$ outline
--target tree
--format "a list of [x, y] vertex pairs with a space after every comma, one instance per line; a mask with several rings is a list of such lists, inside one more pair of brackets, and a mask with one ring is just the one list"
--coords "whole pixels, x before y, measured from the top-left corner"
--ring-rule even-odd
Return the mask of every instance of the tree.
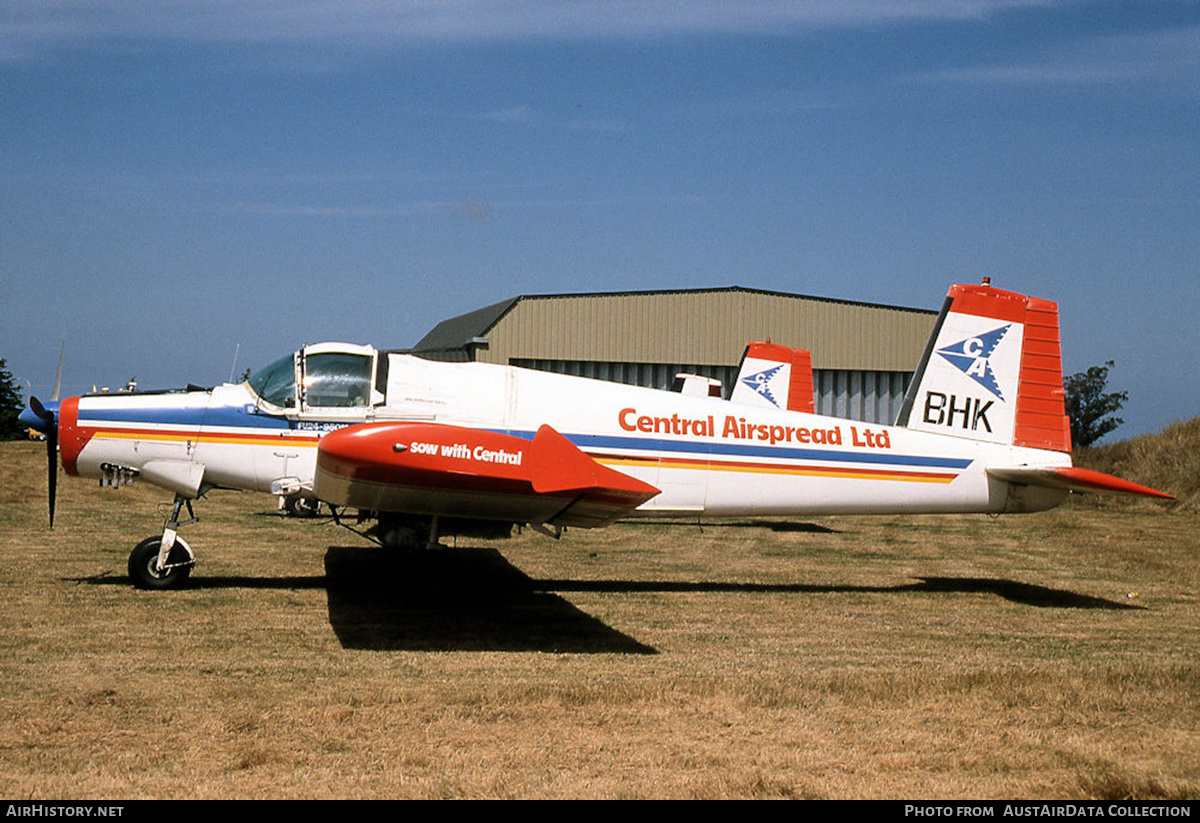
[[1109, 370], [1115, 365], [1111, 359], [1102, 366], [1092, 366], [1085, 371], [1069, 376], [1064, 380], [1065, 398], [1065, 409], [1070, 418], [1072, 442], [1075, 447], [1090, 446], [1123, 423], [1123, 418], [1113, 416], [1128, 398], [1127, 392], [1106, 392]]
[[7, 440], [20, 439], [26, 437], [26, 428], [19, 422], [18, 417], [23, 408], [23, 402], [12, 375], [6, 368], [6, 360], [0, 357], [0, 440]]

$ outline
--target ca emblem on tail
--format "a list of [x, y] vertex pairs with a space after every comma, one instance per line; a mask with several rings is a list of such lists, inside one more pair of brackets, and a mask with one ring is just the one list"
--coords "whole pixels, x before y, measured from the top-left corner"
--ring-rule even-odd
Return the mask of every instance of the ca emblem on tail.
[[746, 377], [742, 378], [741, 382], [777, 407], [780, 405], [773, 395], [770, 388], [771, 381], [782, 368], [782, 366], [776, 366], [771, 368]]
[[999, 343], [1008, 332], [1012, 324], [1008, 324], [986, 333], [968, 338], [938, 350], [940, 355], [968, 376], [984, 387], [1002, 401], [1005, 400], [991, 366], [989, 359]]

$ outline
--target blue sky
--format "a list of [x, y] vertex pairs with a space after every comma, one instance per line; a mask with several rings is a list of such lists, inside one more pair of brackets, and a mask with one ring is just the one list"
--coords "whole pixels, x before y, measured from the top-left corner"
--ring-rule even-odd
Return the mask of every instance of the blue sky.
[[445, 2], [157, 0], [12, 0], [0, 6], [0, 265], [5, 308], [0, 354], [29, 391], [49, 395], [61, 341], [66, 340], [65, 395], [136, 377], [144, 388], [225, 381], [238, 351], [237, 369], [260, 366], [305, 342], [338, 339], [396, 348], [411, 345], [440, 320], [521, 293], [741, 286], [936, 309], [949, 284], [991, 276], [995, 285], [1059, 301], [1067, 373], [1112, 359], [1111, 387], [1130, 392], [1120, 436], [1150, 431], [1200, 412], [1200, 265], [1200, 4], [1178, 0], [1103, 3], [1084, 0], [885, 0], [857, 2], [449, 0]]

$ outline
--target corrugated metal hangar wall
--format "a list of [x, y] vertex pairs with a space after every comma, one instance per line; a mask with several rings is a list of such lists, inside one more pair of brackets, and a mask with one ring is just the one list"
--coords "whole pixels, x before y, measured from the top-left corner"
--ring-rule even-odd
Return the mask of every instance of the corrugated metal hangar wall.
[[870, 422], [893, 423], [908, 382], [922, 354], [938, 312], [827, 299], [736, 287], [670, 291], [520, 296], [441, 322], [412, 349], [412, 353], [432, 359], [469, 360], [515, 365], [663, 389], [672, 389], [677, 372], [690, 372], [720, 379], [728, 396], [747, 342], [763, 340], [812, 351], [816, 412]]

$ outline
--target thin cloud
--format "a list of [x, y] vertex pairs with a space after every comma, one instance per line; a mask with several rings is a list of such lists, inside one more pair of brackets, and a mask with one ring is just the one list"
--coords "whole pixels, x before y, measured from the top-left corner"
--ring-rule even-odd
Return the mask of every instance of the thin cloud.
[[630, 121], [614, 119], [610, 120], [587, 119], [577, 118], [568, 121], [563, 127], [569, 131], [599, 133], [623, 133], [635, 131], [634, 125]]
[[0, 59], [15, 60], [64, 45], [76, 47], [123, 41], [342, 44], [383, 46], [415, 42], [620, 38], [733, 33], [773, 34], [907, 22], [982, 19], [1023, 8], [1061, 5], [1068, 0], [814, 0], [786, 4], [773, 0], [689, 0], [673, 3], [627, 0], [402, 0], [385, 4], [374, 0], [255, 0], [113, 0], [99, 5], [91, 0], [33, 0], [0, 6]]
[[415, 201], [378, 206], [329, 206], [304, 203], [236, 203], [217, 206], [207, 210], [223, 215], [293, 218], [297, 217], [304, 218], [385, 218], [410, 217], [438, 213], [452, 213], [461, 205], [457, 202], [439, 201]]
[[539, 122], [543, 119], [535, 110], [528, 106], [515, 106], [504, 109], [491, 110], [478, 115], [470, 115], [467, 119], [476, 119], [500, 124], [513, 125], [525, 125]]
[[462, 115], [463, 119], [487, 122], [507, 126], [534, 126], [580, 132], [607, 133], [623, 133], [635, 130], [634, 124], [625, 119], [599, 119], [577, 118], [564, 119], [548, 117], [532, 107], [523, 105], [512, 107]]
[[481, 222], [491, 219], [497, 212], [521, 209], [566, 209], [623, 208], [637, 204], [674, 204], [688, 206], [708, 202], [708, 198], [699, 195], [681, 194], [674, 195], [642, 197], [584, 198], [533, 198], [516, 200], [418, 200], [374, 206], [321, 205], [310, 203], [289, 203], [241, 202], [205, 207], [203, 211], [230, 216], [250, 216], [284, 218], [402, 218], [431, 215], [449, 215]]
[[1169, 31], [1123, 35], [1088, 39], [1049, 53], [1034, 55], [1022, 61], [999, 65], [971, 67], [914, 75], [909, 82], [942, 84], [1016, 85], [1102, 84], [1140, 82], [1181, 84], [1194, 92], [1200, 80], [1200, 25]]
[[493, 215], [495, 208], [493, 204], [487, 201], [481, 200], [470, 200], [457, 204], [454, 209], [454, 213], [471, 221], [476, 222], [485, 222]]
[[677, 115], [715, 118], [792, 116], [811, 112], [833, 110], [845, 108], [847, 104], [845, 100], [827, 91], [798, 91], [785, 89], [754, 92], [739, 98], [723, 98], [691, 103], [675, 111]]

